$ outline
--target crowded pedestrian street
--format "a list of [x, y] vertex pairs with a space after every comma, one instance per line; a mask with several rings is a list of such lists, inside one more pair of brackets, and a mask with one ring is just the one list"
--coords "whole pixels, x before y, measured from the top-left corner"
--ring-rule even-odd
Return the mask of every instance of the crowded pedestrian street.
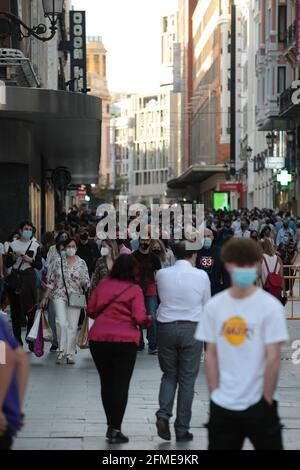
[[212, 456], [214, 451], [271, 451], [300, 450], [300, 0], [0, 0], [0, 465], [8, 455], [9, 466], [39, 462], [31, 453], [43, 451], [41, 463], [75, 465], [120, 465], [131, 469], [142, 465], [200, 465], [202, 455]]
[[[14, 450], [107, 450], [111, 448], [105, 441], [106, 419], [100, 404], [98, 378], [88, 352], [79, 351], [78, 362], [74, 369], [57, 369], [53, 355], [49, 354], [41, 361], [33, 358], [31, 362], [31, 375], [25, 409], [27, 417], [25, 426], [14, 444]], [[193, 442], [180, 444], [174, 441], [167, 443], [158, 438], [155, 425], [155, 414], [157, 406], [157, 394], [161, 377], [157, 359], [140, 352], [131, 386], [130, 397], [125, 419], [126, 420], [125, 431], [130, 436], [136, 450], [205, 450], [207, 446], [207, 431], [204, 426], [208, 420], [208, 397], [202, 362], [199, 378], [196, 383], [191, 428], [195, 437]], [[300, 410], [299, 405], [300, 383], [300, 367], [291, 362], [292, 349], [286, 345], [282, 354], [282, 367], [278, 390], [280, 399], [280, 416], [285, 427], [283, 432], [285, 449], [300, 450], [299, 434], [300, 430]], [[300, 337], [300, 325], [290, 322], [289, 329], [291, 339]], [[245, 449], [252, 449], [250, 442], [246, 442]], [[118, 445], [119, 450], [126, 449], [125, 445]]]

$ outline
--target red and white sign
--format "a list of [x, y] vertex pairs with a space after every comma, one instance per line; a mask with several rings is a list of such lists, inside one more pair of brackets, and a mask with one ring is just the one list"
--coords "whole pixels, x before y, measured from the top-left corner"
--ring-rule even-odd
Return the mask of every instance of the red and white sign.
[[85, 201], [85, 198], [87, 194], [87, 191], [82, 189], [79, 189], [77, 192], [77, 197], [78, 197], [80, 201]]
[[296, 5], [295, 3], [296, 9], [296, 60], [295, 65], [296, 67], [300, 67], [300, 0], [296, 0]]

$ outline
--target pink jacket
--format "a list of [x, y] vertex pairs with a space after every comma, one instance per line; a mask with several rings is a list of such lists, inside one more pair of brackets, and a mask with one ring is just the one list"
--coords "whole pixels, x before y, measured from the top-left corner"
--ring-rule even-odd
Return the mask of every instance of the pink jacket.
[[[111, 279], [103, 279], [94, 291], [89, 302], [87, 309], [87, 313], [89, 317], [95, 320], [95, 321], [89, 333], [89, 340], [103, 342], [125, 342], [136, 343], [138, 346], [140, 342], [140, 334], [139, 325], [150, 326], [151, 322], [151, 317], [146, 314], [144, 298], [143, 292], [139, 286], [130, 282]], [[119, 297], [101, 313], [102, 309], [106, 305], [118, 294], [125, 290], [129, 286], [131, 287]]]

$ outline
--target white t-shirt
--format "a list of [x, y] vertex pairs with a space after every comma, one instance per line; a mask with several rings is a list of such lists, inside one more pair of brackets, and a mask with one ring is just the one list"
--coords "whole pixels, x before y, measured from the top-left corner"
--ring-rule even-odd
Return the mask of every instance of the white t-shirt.
[[4, 254], [4, 246], [1, 242], [0, 245], [0, 256]]
[[244, 299], [236, 299], [232, 297], [229, 289], [215, 296], [206, 304], [202, 318], [195, 335], [196, 339], [210, 343], [216, 344], [217, 349], [219, 372], [219, 387], [213, 391], [211, 398], [214, 403], [228, 410], [244, 410], [259, 402], [263, 395], [265, 366], [265, 345], [284, 342], [288, 340], [288, 335], [286, 321], [284, 315], [284, 309], [278, 300], [263, 290], [258, 288], [252, 295]]
[[[10, 245], [11, 250], [15, 253], [20, 253], [24, 256], [28, 249], [33, 252], [32, 260], [33, 259], [34, 260], [36, 256], [39, 245], [36, 241], [32, 240], [31, 240], [24, 242], [20, 240], [14, 240]], [[13, 269], [19, 269], [20, 265], [21, 265], [20, 271], [21, 270], [22, 271], [27, 269], [31, 267], [31, 264], [26, 262], [22, 262], [22, 258], [20, 256], [13, 265]]]

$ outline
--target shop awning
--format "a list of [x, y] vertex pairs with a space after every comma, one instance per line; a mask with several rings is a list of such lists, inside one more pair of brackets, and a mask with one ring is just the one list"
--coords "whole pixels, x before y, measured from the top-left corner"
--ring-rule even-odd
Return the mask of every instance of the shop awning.
[[85, 94], [50, 90], [36, 88], [6, 87], [5, 94], [0, 103], [0, 119], [12, 119], [29, 121], [34, 123], [36, 131], [36, 138], [41, 152], [44, 156], [47, 169], [54, 169], [64, 165], [70, 169], [72, 176], [72, 183], [79, 184], [92, 184], [98, 182], [98, 176], [100, 159], [102, 104], [99, 98]]
[[199, 184], [203, 182], [210, 177], [219, 174], [229, 174], [229, 167], [225, 165], [192, 165], [181, 175], [178, 177], [169, 181], [168, 184], [168, 188], [173, 189], [183, 189], [187, 188], [187, 186], [195, 184]]

